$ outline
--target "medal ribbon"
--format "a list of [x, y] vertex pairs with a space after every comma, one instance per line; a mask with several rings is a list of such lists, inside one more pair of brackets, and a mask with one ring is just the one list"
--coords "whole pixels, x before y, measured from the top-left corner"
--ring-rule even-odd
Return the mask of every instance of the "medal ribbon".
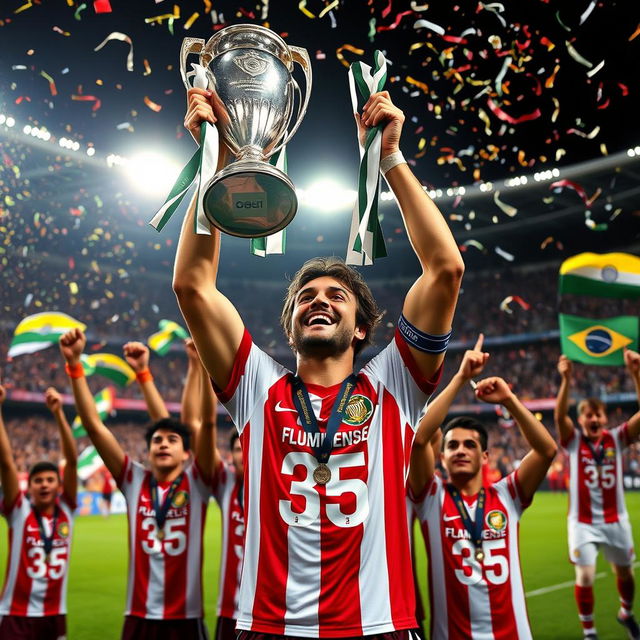
[[[363, 147], [358, 138], [360, 157], [357, 198], [354, 206], [347, 250], [346, 263], [356, 265], [372, 265], [375, 259], [387, 256], [383, 235], [378, 216], [379, 169], [382, 132], [382, 125], [369, 128]], [[361, 62], [354, 62], [349, 69], [349, 82], [353, 112], [359, 112], [356, 87], [365, 103], [371, 94], [382, 90], [386, 81], [386, 59], [380, 51], [375, 51], [375, 64], [372, 75], [371, 67]]]
[[456, 506], [466, 530], [469, 534], [477, 550], [482, 550], [482, 536], [484, 520], [485, 502], [486, 498], [485, 493], [485, 489], [481, 488], [478, 496], [475, 517], [475, 521], [471, 520], [463, 499], [459, 491], [452, 484], [447, 484], [446, 487]]
[[594, 447], [591, 441], [583, 435], [583, 438], [591, 452], [597, 466], [601, 466], [603, 462], [604, 458], [604, 444], [601, 438], [601, 442], [598, 450]]
[[150, 483], [152, 498], [152, 502], [155, 513], [155, 517], [157, 524], [158, 530], [162, 530], [165, 522], [168, 511], [177, 488], [180, 484], [184, 475], [181, 472], [174, 480], [168, 490], [162, 505], [160, 505], [158, 484], [156, 479], [152, 475], [150, 478]]
[[43, 541], [45, 556], [49, 556], [53, 547], [53, 541], [59, 516], [59, 508], [56, 504], [54, 511], [54, 514], [51, 531], [51, 535], [47, 536], [42, 516], [36, 508], [32, 504], [32, 509], [37, 521], [42, 542]]
[[[344, 413], [357, 382], [356, 374], [350, 374], [342, 383], [331, 412], [327, 425], [325, 437], [317, 447], [312, 446], [317, 462], [326, 464], [330, 457], [333, 446], [333, 440], [342, 422]], [[312, 406], [307, 389], [303, 382], [298, 376], [293, 376], [293, 401], [300, 418], [303, 427], [309, 434], [321, 433]]]

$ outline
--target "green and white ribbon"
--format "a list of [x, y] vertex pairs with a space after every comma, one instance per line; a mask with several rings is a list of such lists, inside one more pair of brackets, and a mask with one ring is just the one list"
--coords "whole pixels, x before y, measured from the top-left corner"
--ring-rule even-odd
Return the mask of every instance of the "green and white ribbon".
[[[157, 211], [149, 224], [158, 231], [162, 230], [180, 204], [193, 183], [197, 180], [197, 206], [195, 220], [195, 230], [196, 234], [210, 235], [210, 227], [203, 208], [204, 187], [215, 173], [217, 166], [219, 150], [219, 138], [217, 128], [206, 121], [201, 124], [200, 146], [183, 169], [161, 208]], [[206, 89], [208, 84], [205, 68], [200, 65], [192, 64], [195, 71], [193, 87]]]
[[[359, 141], [360, 160], [357, 197], [353, 212], [346, 259], [346, 263], [352, 265], [372, 265], [375, 259], [387, 256], [382, 230], [378, 217], [379, 172], [382, 131], [382, 125], [369, 128], [363, 147]], [[375, 61], [373, 72], [370, 66], [360, 62], [353, 63], [349, 70], [349, 83], [353, 110], [358, 113], [358, 98], [356, 87], [365, 103], [371, 94], [382, 90], [386, 81], [386, 59], [380, 51], [374, 53]]]
[[[274, 234], [263, 237], [251, 239], [250, 250], [251, 254], [261, 257], [267, 257], [265, 255], [284, 254], [286, 247], [286, 229], [284, 229]], [[270, 164], [287, 174], [287, 165], [286, 145], [281, 150], [270, 158]]]

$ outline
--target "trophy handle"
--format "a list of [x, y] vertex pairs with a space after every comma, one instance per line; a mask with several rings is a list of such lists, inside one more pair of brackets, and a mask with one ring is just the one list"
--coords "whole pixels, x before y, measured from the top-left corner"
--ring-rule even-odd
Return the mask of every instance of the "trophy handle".
[[[190, 82], [190, 78], [195, 75], [195, 71], [191, 71], [187, 72], [186, 67], [187, 59], [190, 54], [201, 54], [205, 47], [205, 40], [203, 39], [189, 37], [184, 39], [181, 47], [180, 56], [180, 71], [183, 82], [187, 90], [193, 88]], [[211, 60], [207, 60], [205, 65]], [[201, 56], [204, 62], [204, 56]]]
[[[271, 156], [287, 144], [299, 127], [306, 113], [310, 96], [312, 84], [312, 76], [310, 59], [307, 50], [301, 47], [289, 46], [292, 56], [293, 62], [299, 64], [304, 72], [305, 80], [305, 94], [304, 101], [299, 102], [298, 111], [295, 124], [282, 142], [278, 146], [271, 150], [267, 157]], [[301, 93], [299, 86], [294, 79], [294, 87], [297, 93]]]

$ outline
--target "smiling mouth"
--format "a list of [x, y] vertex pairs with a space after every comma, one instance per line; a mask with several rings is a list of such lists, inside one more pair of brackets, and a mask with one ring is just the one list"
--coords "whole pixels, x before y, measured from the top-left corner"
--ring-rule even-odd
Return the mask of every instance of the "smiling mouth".
[[317, 326], [330, 326], [335, 324], [335, 320], [329, 315], [325, 313], [317, 312], [309, 315], [307, 319], [305, 320], [304, 325], [308, 327]]

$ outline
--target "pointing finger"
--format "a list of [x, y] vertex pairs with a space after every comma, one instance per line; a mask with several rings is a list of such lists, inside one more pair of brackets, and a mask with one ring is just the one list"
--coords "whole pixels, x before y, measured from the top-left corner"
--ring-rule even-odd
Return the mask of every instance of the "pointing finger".
[[484, 337], [484, 333], [480, 333], [474, 347], [475, 352], [476, 351], [481, 351], [483, 346]]

